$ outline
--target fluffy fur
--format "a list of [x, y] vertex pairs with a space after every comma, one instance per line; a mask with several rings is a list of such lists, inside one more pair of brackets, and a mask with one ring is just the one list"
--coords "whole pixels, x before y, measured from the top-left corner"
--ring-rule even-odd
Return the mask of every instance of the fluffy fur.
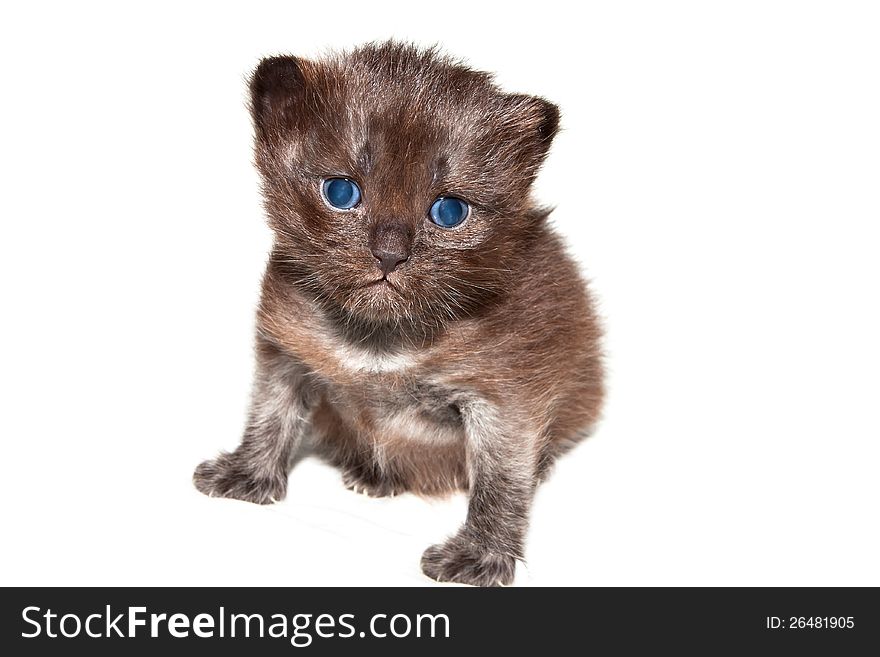
[[[488, 76], [431, 51], [389, 41], [316, 61], [286, 56], [262, 60], [250, 82], [257, 166], [262, 176], [266, 211], [276, 239], [265, 276], [257, 323], [257, 369], [252, 406], [241, 446], [197, 467], [193, 480], [201, 492], [264, 504], [284, 497], [291, 458], [307, 432], [322, 455], [341, 468], [346, 485], [376, 496], [408, 491], [435, 496], [466, 489], [470, 497], [467, 520], [455, 536], [423, 553], [422, 568], [433, 579], [481, 585], [509, 584], [521, 557], [533, 492], [558, 454], [570, 447], [597, 421], [603, 395], [599, 329], [585, 283], [547, 222], [548, 211], [534, 204], [529, 190], [558, 129], [559, 110], [543, 98], [501, 92]], [[363, 193], [361, 204], [346, 212], [333, 209], [321, 197], [321, 182], [334, 175], [355, 179]], [[428, 208], [441, 195], [459, 196], [471, 205], [471, 216], [455, 229], [442, 229], [428, 220]], [[406, 260], [384, 276], [377, 253], [391, 250]]]

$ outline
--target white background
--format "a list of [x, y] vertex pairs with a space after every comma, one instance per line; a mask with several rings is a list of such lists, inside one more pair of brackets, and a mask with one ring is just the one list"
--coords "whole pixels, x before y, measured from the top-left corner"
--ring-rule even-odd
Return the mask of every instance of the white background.
[[464, 518], [465, 500], [367, 499], [345, 490], [336, 471], [309, 458], [292, 472], [288, 500], [271, 508], [202, 497], [189, 482], [196, 463], [238, 443], [250, 388], [253, 314], [270, 237], [264, 224], [251, 157], [251, 128], [245, 106], [245, 78], [261, 56], [284, 51], [304, 55], [390, 36], [434, 43], [497, 75], [506, 90], [543, 94], [562, 106], [564, 124], [538, 186], [539, 199], [558, 205], [553, 217], [591, 278], [605, 318], [610, 379], [606, 417], [596, 435], [564, 459], [536, 499], [522, 585], [880, 585], [878, 372], [880, 205], [880, 26], [876, 4], [848, 2], [542, 2], [208, 3], [17, 3], [4, 8], [1, 31], [0, 205], [0, 409], [2, 529], [0, 584], [217, 585], [430, 584], [417, 570], [422, 549], [451, 533]]

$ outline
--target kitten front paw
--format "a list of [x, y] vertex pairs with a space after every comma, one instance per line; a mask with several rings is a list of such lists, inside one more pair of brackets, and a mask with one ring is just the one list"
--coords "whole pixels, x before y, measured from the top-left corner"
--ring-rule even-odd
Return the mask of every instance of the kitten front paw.
[[286, 496], [287, 476], [268, 472], [260, 472], [233, 454], [225, 453], [214, 459], [203, 462], [194, 470], [193, 479], [195, 487], [204, 494], [213, 497], [226, 497], [263, 505], [281, 501]]
[[459, 534], [442, 544], [431, 546], [424, 553], [421, 560], [422, 571], [429, 577], [440, 582], [454, 582], [478, 586], [499, 586], [511, 584], [514, 579], [516, 559], [509, 555], [491, 551]]
[[378, 474], [373, 470], [360, 467], [349, 467], [342, 471], [343, 483], [349, 490], [372, 497], [393, 497], [406, 491], [405, 486], [391, 477]]

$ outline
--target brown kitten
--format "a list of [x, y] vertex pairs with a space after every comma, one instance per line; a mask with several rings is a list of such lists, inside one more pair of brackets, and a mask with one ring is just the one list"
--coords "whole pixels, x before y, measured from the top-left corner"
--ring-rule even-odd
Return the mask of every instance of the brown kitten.
[[[501, 92], [486, 75], [431, 51], [389, 41], [314, 62], [288, 56], [263, 59], [250, 82], [256, 158], [275, 242], [263, 283], [256, 338], [257, 370], [251, 411], [240, 447], [196, 468], [194, 482], [201, 492], [266, 504], [285, 497], [290, 460], [307, 432], [323, 455], [341, 468], [347, 486], [372, 494], [470, 492], [468, 517], [458, 534], [424, 552], [421, 569], [433, 579], [480, 585], [509, 584], [521, 557], [533, 493], [556, 456], [575, 443], [597, 420], [603, 394], [598, 324], [584, 282], [547, 222], [548, 211], [533, 204], [529, 189], [558, 129], [558, 108], [542, 98]], [[451, 200], [445, 222], [469, 208], [463, 222], [447, 228], [432, 221], [432, 206], [441, 198], [462, 199], [464, 207]], [[346, 210], [355, 195], [350, 182], [327, 188], [334, 177], [355, 182], [361, 196]]]

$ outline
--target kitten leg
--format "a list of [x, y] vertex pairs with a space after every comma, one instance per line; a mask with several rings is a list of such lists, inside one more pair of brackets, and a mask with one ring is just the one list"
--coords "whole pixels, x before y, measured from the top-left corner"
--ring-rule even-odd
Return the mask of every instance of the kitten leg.
[[307, 424], [309, 396], [302, 366], [263, 338], [257, 337], [257, 369], [251, 406], [242, 442], [234, 452], [221, 454], [215, 459], [203, 462], [196, 468], [193, 478], [196, 488], [206, 495], [233, 498], [260, 504], [267, 504], [283, 499], [286, 493], [290, 460], [299, 444]]
[[537, 482], [535, 441], [532, 434], [521, 429], [527, 424], [515, 422], [511, 413], [502, 413], [485, 402], [472, 402], [461, 408], [467, 438], [466, 450], [471, 486], [467, 520], [458, 533], [442, 544], [432, 546], [425, 551], [421, 562], [423, 573], [434, 579], [483, 586], [498, 586], [512, 583], [517, 559], [522, 559], [529, 511]]
[[382, 462], [377, 458], [373, 447], [359, 438], [356, 432], [344, 422], [335, 408], [324, 400], [312, 410], [310, 432], [316, 451], [329, 462], [341, 470], [343, 482], [348, 489], [372, 497], [394, 496], [407, 491], [406, 482], [397, 469], [386, 462]]

